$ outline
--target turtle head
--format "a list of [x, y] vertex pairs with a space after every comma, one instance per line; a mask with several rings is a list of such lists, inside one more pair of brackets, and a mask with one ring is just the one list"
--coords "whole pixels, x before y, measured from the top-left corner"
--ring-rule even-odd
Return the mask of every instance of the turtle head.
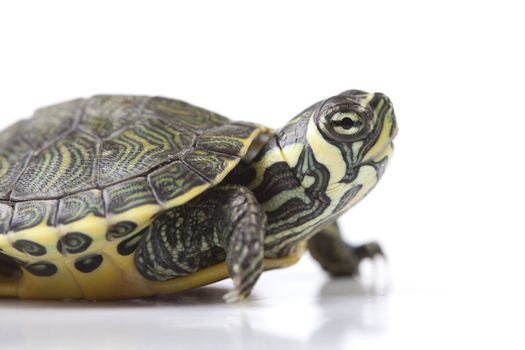
[[[331, 154], [338, 161], [343, 160], [342, 169], [331, 162], [327, 162], [328, 169], [351, 174], [358, 168], [365, 164], [378, 161], [389, 155], [393, 140], [397, 133], [397, 125], [392, 103], [388, 97], [381, 93], [368, 93], [358, 90], [349, 90], [321, 102], [311, 117], [307, 128], [306, 139], [318, 158], [329, 158]], [[339, 152], [335, 151], [334, 147], [338, 148]]]
[[307, 190], [330, 203], [335, 203], [331, 214], [337, 214], [351, 207], [372, 189], [382, 175], [393, 150], [393, 140], [397, 133], [397, 126], [392, 103], [383, 93], [368, 93], [357, 90], [349, 90], [315, 104], [302, 112], [277, 133], [277, 141], [285, 159], [295, 176]]

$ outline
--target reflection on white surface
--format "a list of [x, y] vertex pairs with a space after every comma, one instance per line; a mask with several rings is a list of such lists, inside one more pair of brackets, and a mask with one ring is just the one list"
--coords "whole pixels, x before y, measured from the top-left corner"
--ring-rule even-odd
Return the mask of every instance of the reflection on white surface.
[[[70, 349], [74, 348], [97, 349], [158, 349], [162, 348], [181, 349], [368, 349], [394, 347], [436, 349], [446, 347], [471, 346], [479, 344], [498, 346], [507, 345], [506, 349], [518, 346], [520, 330], [518, 325], [503, 325], [511, 298], [498, 304], [484, 302], [485, 297], [425, 288], [408, 290], [367, 287], [362, 281], [345, 279], [330, 280], [307, 261], [298, 267], [264, 274], [250, 302], [240, 305], [225, 305], [221, 298], [230, 286], [229, 281], [172, 296], [117, 302], [57, 302], [0, 300], [0, 333], [2, 349]], [[504, 340], [490, 334], [499, 328], [508, 335]]]

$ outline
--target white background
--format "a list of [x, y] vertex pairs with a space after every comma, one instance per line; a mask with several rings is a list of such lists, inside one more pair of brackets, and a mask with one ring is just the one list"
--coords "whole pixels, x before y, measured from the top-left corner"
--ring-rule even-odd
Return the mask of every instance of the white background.
[[365, 264], [361, 281], [330, 281], [308, 256], [293, 268], [264, 274], [247, 305], [222, 305], [221, 296], [231, 286], [229, 282], [172, 297], [117, 303], [38, 302], [0, 301], [0, 347], [5, 348], [149, 348], [292, 349], [479, 348], [524, 349], [525, 343], [523, 331], [525, 306], [523, 199], [525, 195], [523, 166], [525, 69], [523, 10], [519, 1], [319, 1], [266, 1], [262, 2], [232, 1], [88, 1], [13, 1], [0, 4], [0, 127], [5, 127], [21, 117], [29, 116], [35, 108], [72, 98], [100, 93], [164, 95], [185, 100], [236, 119], [260, 122], [277, 128], [310, 104], [350, 88], [385, 92], [394, 101], [400, 129], [393, 162], [375, 191], [342, 219], [346, 238], [355, 242], [378, 239], [389, 256], [388, 266]]

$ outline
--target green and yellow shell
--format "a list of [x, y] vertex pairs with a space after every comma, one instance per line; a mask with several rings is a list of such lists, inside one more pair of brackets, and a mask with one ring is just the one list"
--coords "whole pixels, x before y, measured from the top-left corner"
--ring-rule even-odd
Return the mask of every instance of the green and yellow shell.
[[[12, 283], [0, 282], [0, 295], [14, 296], [22, 298], [71, 298], [104, 299], [142, 296], [175, 291], [208, 283], [227, 276], [226, 267], [222, 264], [173, 281], [157, 282], [146, 280], [136, 270], [132, 256], [144, 230], [160, 212], [185, 203], [222, 180], [247, 152], [254, 139], [271, 131], [258, 125], [233, 122], [219, 115], [180, 101], [158, 97], [114, 96], [96, 96], [89, 99], [78, 99], [38, 110], [31, 119], [21, 121], [0, 133], [0, 257], [7, 256], [18, 265], [23, 276]], [[285, 258], [279, 265], [288, 264]]]

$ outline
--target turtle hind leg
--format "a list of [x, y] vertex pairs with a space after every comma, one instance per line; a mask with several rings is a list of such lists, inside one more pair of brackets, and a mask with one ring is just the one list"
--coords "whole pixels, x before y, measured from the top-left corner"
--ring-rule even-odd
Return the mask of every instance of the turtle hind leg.
[[379, 256], [384, 257], [384, 253], [378, 243], [371, 242], [358, 246], [353, 246], [346, 243], [343, 239], [339, 229], [337, 223], [333, 223], [322, 230], [308, 241], [308, 247], [313, 258], [320, 264], [323, 269], [333, 276], [354, 276], [358, 275], [358, 269], [360, 264], [364, 259]]
[[[169, 210], [155, 219], [136, 251], [135, 260], [136, 267], [145, 278], [155, 281], [166, 281], [171, 279], [190, 275], [203, 269], [225, 261], [228, 272], [234, 283], [234, 289], [224, 297], [229, 302], [241, 301], [247, 298], [260, 275], [264, 265], [263, 242], [266, 221], [264, 212], [251, 191], [244, 187], [235, 185], [215, 187], [185, 205]], [[209, 283], [216, 281], [218, 276], [209, 276]]]
[[20, 268], [13, 259], [9, 257], [4, 254], [0, 253], [0, 298], [11, 298], [18, 297], [18, 292], [20, 280], [22, 274]]

